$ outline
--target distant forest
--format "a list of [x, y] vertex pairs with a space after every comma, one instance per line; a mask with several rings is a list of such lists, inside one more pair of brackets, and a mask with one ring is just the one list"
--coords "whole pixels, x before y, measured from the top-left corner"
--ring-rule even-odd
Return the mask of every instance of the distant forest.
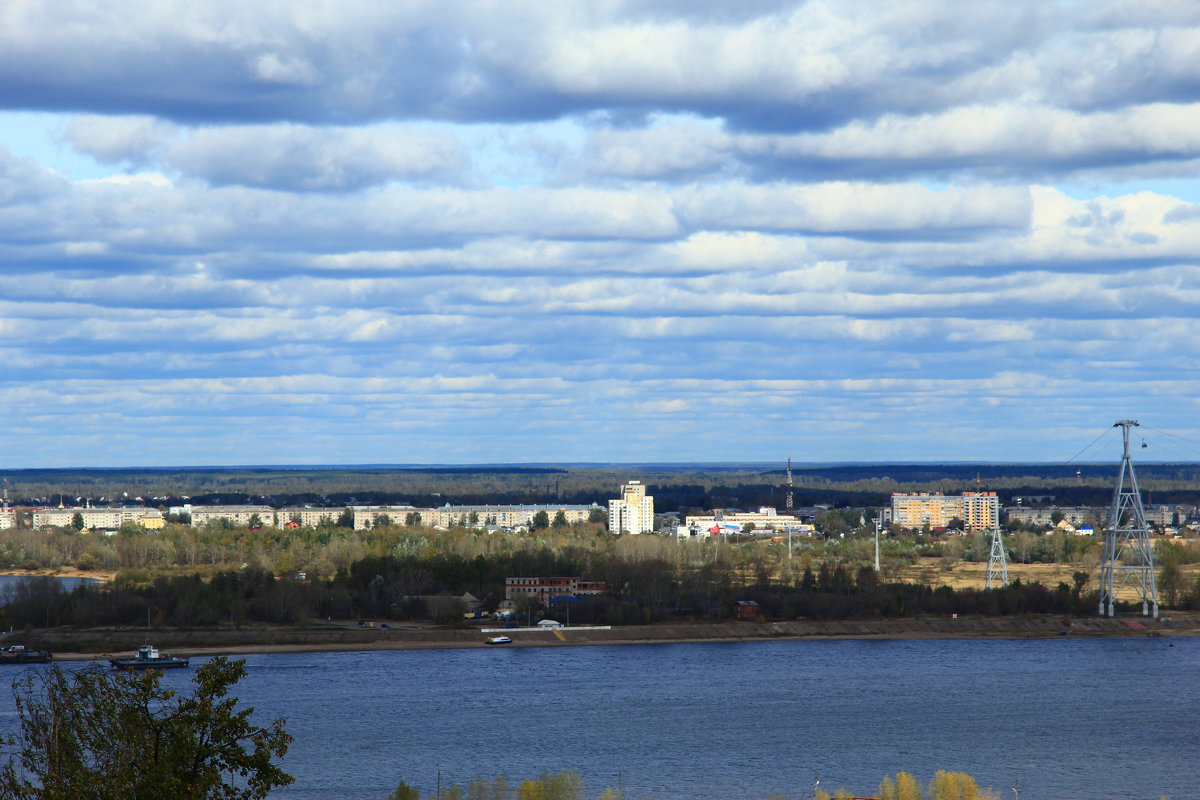
[[[462, 466], [251, 467], [10, 470], [6, 473], [12, 502], [18, 505], [54, 505], [84, 497], [95, 503], [144, 503], [151, 506], [263, 503], [277, 507], [293, 505], [327, 506], [405, 504], [423, 507], [493, 503], [514, 504], [604, 504], [622, 482], [633, 479], [646, 483], [659, 511], [722, 508], [784, 507], [787, 477], [783, 465], [709, 464], [631, 465]], [[1051, 499], [1059, 505], [1105, 505], [1110, 501], [1117, 463], [1096, 464], [866, 464], [796, 465], [793, 469], [793, 498], [796, 506], [868, 507], [884, 505], [893, 491], [996, 491], [1004, 504], [1019, 496]], [[1200, 503], [1200, 463], [1136, 463], [1138, 478], [1148, 503]]]

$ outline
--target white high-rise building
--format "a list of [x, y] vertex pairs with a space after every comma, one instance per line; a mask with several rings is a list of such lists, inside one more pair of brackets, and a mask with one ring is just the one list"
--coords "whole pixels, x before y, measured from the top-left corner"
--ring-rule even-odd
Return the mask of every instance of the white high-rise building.
[[630, 481], [621, 487], [621, 498], [609, 501], [609, 516], [608, 523], [610, 533], [618, 534], [622, 533], [633, 534], [652, 533], [654, 529], [654, 517], [653, 498], [646, 495], [646, 488], [638, 481]]

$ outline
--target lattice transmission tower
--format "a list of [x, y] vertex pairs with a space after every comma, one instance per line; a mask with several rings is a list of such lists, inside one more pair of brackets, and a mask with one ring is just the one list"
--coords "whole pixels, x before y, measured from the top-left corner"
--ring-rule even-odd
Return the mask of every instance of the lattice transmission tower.
[[1008, 573], [1006, 551], [1002, 541], [1001, 530], [998, 526], [992, 529], [991, 548], [987, 570], [985, 588], [990, 589], [995, 588], [998, 582], [1000, 587], [1007, 585], [1009, 580]]
[[786, 513], [791, 514], [793, 507], [793, 487], [792, 460], [789, 455], [787, 462], [787, 468], [786, 472], [787, 482], [787, 487], [785, 501], [785, 505]]
[[1159, 613], [1156, 579], [1148, 526], [1130, 455], [1129, 445], [1130, 427], [1139, 426], [1139, 421], [1126, 419], [1114, 423], [1114, 427], [1122, 427], [1123, 455], [1104, 531], [1103, 553], [1100, 570], [1100, 589], [1099, 612], [1101, 616], [1114, 617], [1116, 597], [1126, 585], [1132, 585], [1141, 598], [1143, 615], [1158, 617]]

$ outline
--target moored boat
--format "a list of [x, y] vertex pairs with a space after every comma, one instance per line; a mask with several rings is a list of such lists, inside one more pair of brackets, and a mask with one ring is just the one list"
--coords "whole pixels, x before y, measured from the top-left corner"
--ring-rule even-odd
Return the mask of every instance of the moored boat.
[[30, 650], [19, 644], [0, 648], [0, 665], [7, 664], [47, 663], [53, 661], [53, 656], [50, 651], [40, 650]]
[[512, 639], [507, 636], [502, 635], [489, 637], [485, 641], [486, 644], [491, 645], [507, 644], [512, 642]]
[[110, 664], [117, 669], [161, 669], [186, 667], [190, 664], [188, 658], [172, 656], [166, 653], [162, 653], [156, 648], [148, 644], [139, 647], [135, 655], [131, 657], [117, 658], [110, 659]]

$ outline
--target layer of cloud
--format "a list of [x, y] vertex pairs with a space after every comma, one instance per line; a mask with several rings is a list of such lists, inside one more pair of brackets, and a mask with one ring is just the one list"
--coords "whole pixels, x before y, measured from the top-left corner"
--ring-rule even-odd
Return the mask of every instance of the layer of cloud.
[[567, 110], [674, 110], [721, 116], [750, 127], [826, 129], [861, 115], [930, 113], [972, 102], [1043, 101], [1081, 110], [1195, 97], [1199, 72], [1200, 12], [1186, 2], [1142, 10], [1125, 3], [1076, 4], [922, 0], [880, 7], [851, 2], [748, 4], [742, 14], [680, 15], [677, 3], [568, 2], [549, 4], [411, 2], [359, 4], [352, 8], [312, 3], [165, 2], [133, 12], [119, 0], [47, 4], [18, 0], [0, 9], [0, 94], [12, 107], [147, 114], [182, 121], [281, 120], [340, 123], [396, 118], [475, 120], [551, 119]]
[[0, 365], [0, 465], [54, 464], [586, 460], [1057, 458], [1073, 454], [1116, 416], [1135, 415], [1171, 431], [1195, 425], [1200, 333], [1200, 186], [1178, 180], [1200, 164], [1200, 11], [1192, 4], [1158, 5], [921, 1], [894, 4], [746, 2], [378, 3], [55, 3], [20, 0], [0, 6], [0, 116], [6, 108], [59, 112], [40, 150], [0, 127]]

